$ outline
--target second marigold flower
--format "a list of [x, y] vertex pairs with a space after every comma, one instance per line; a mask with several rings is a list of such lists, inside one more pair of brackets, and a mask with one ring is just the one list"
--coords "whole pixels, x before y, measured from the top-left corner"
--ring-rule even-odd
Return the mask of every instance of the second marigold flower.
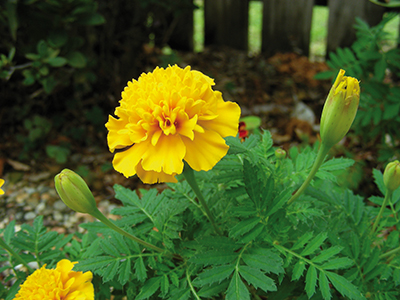
[[224, 101], [220, 92], [211, 90], [214, 83], [213, 79], [197, 71], [191, 70], [189, 66], [183, 69], [175, 65], [165, 69], [157, 67], [154, 71], [140, 76], [138, 80], [132, 80], [122, 93], [122, 99], [115, 111], [116, 118], [110, 116], [106, 126], [109, 131], [107, 138], [109, 148], [115, 155], [113, 161], [114, 168], [128, 177], [136, 174], [145, 183], [168, 182], [176, 182], [175, 175], [182, 173], [185, 160], [195, 171], [210, 170], [227, 153], [228, 148], [223, 137], [237, 135], [240, 112], [240, 108], [236, 103]]

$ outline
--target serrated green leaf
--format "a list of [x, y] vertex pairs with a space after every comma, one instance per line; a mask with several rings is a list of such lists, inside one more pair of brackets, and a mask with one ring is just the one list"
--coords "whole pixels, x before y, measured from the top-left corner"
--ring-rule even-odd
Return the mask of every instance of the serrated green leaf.
[[262, 186], [259, 181], [258, 177], [257, 166], [253, 166], [246, 158], [243, 163], [243, 182], [244, 180], [246, 190], [249, 196], [255, 203], [259, 201], [261, 192]]
[[291, 249], [292, 251], [297, 250], [304, 247], [304, 246], [313, 236], [313, 232], [306, 232], [305, 234], [298, 239]]
[[221, 266], [217, 266], [210, 269], [208, 269], [199, 274], [194, 283], [199, 286], [204, 286], [204, 285], [213, 283], [217, 282], [219, 283], [226, 278], [231, 275], [235, 267], [234, 265], [225, 265]]
[[153, 277], [146, 281], [141, 290], [139, 294], [136, 299], [136, 300], [140, 300], [147, 299], [153, 295], [159, 288], [160, 286], [160, 282], [162, 277]]
[[339, 253], [340, 253], [343, 248], [343, 247], [337, 245], [332, 247], [331, 247], [322, 251], [321, 252], [321, 253], [314, 257], [311, 261], [314, 263], [320, 263], [325, 261], [329, 259]]
[[203, 286], [197, 293], [199, 297], [210, 298], [213, 296], [215, 296], [223, 292], [225, 292], [228, 286], [229, 282], [230, 281], [226, 280], [221, 283], [216, 283], [209, 285]]
[[332, 272], [326, 271], [325, 273], [334, 287], [344, 296], [355, 300], [364, 300], [366, 299], [357, 288], [356, 286], [355, 286], [345, 278], [337, 274]]
[[242, 237], [238, 239], [238, 243], [246, 244], [250, 242], [251, 241], [256, 240], [256, 239], [265, 229], [265, 225], [261, 223], [258, 223], [256, 226], [247, 233], [242, 236]]
[[135, 270], [135, 275], [139, 281], [144, 282], [147, 277], [146, 266], [145, 268], [144, 262], [142, 257], [139, 257], [136, 261], [134, 266]]
[[350, 259], [346, 257], [339, 257], [341, 258], [336, 258], [329, 261], [325, 263], [320, 267], [325, 270], [343, 269], [348, 267], [354, 264], [354, 262]]
[[15, 233], [15, 220], [12, 220], [6, 227], [3, 233], [3, 236], [6, 243], [10, 243], [11, 239], [14, 237]]
[[164, 296], [168, 293], [169, 289], [169, 283], [168, 276], [165, 274], [164, 274], [161, 279], [160, 287], [161, 293]]
[[327, 233], [325, 232], [323, 232], [319, 234], [310, 241], [305, 248], [300, 254], [302, 256], [306, 256], [311, 254], [316, 251], [320, 247], [327, 237]]
[[129, 258], [125, 259], [127, 260], [122, 261], [120, 267], [118, 281], [122, 284], [120, 285], [124, 285], [130, 280], [131, 268], [131, 259]]
[[233, 276], [226, 292], [226, 300], [250, 300], [250, 297], [249, 292], [245, 285], [241, 279], [237, 271], [236, 271]]
[[75, 266], [76, 270], [81, 271], [94, 271], [99, 269], [104, 268], [116, 260], [114, 257], [106, 256], [98, 256], [94, 258], [90, 258], [82, 260]]
[[256, 288], [260, 288], [266, 292], [271, 291], [276, 291], [277, 289], [275, 284], [273, 280], [265, 275], [264, 273], [259, 270], [259, 268], [254, 268], [246, 266], [240, 266], [239, 271], [240, 274], [248, 283], [252, 285]]
[[319, 275], [319, 286], [322, 296], [324, 299], [325, 300], [330, 300], [332, 297], [328, 280], [324, 272], [320, 272]]
[[218, 265], [230, 263], [238, 257], [238, 255], [239, 254], [226, 251], [214, 250], [213, 250], [194, 255], [189, 261], [197, 264], [210, 265]]
[[120, 263], [119, 260], [114, 260], [106, 267], [102, 273], [103, 274], [102, 277], [103, 283], [113, 280], [118, 271]]
[[250, 252], [242, 254], [242, 258], [245, 264], [249, 266], [254, 268], [258, 268], [266, 272], [271, 272], [277, 274], [283, 273], [284, 271], [282, 266], [283, 262], [279, 255], [268, 249], [255, 249], [253, 248], [248, 251]]
[[289, 199], [293, 192], [293, 189], [291, 188], [287, 188], [283, 190], [274, 198], [272, 205], [269, 206], [266, 215], [266, 217], [270, 216], [283, 207], [283, 206]]
[[233, 237], [235, 238], [244, 234], [248, 232], [252, 229], [259, 223], [260, 223], [260, 218], [256, 217], [255, 218], [251, 218], [240, 222], [233, 227], [230, 231], [229, 236]]
[[308, 298], [310, 298], [314, 295], [316, 287], [317, 277], [317, 273], [315, 267], [312, 265], [310, 265], [307, 271], [306, 278], [306, 283], [305, 288]]
[[186, 288], [178, 291], [171, 292], [172, 295], [173, 296], [168, 299], [170, 300], [185, 300], [189, 299], [190, 295], [190, 289]]
[[119, 257], [120, 255], [120, 251], [112, 244], [111, 239], [107, 239], [109, 240], [105, 240], [100, 244], [102, 249], [104, 250], [104, 252], [112, 256]]
[[296, 281], [297, 280], [302, 276], [305, 269], [305, 262], [301, 260], [299, 260], [295, 265], [293, 269], [292, 277], [292, 281]]

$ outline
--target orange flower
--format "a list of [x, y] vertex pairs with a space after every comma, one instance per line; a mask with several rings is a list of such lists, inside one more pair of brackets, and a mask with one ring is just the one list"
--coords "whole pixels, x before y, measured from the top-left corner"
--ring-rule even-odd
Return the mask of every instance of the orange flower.
[[76, 262], [73, 263], [66, 259], [63, 259], [57, 263], [56, 269], [45, 269], [46, 265], [32, 273], [20, 287], [20, 290], [13, 300], [35, 300], [39, 299], [48, 300], [94, 300], [94, 289], [91, 282], [92, 278], [92, 272], [84, 272], [86, 273], [71, 271]]
[[224, 101], [220, 92], [212, 90], [213, 80], [200, 72], [191, 70], [189, 66], [183, 69], [175, 65], [165, 69], [157, 67], [154, 71], [140, 76], [138, 80], [132, 80], [123, 91], [120, 106], [116, 108], [115, 113], [118, 119], [110, 116], [106, 126], [109, 131], [107, 139], [110, 151], [115, 154], [113, 161], [114, 168], [128, 177], [137, 174], [144, 183], [169, 182], [176, 182], [175, 176], [183, 171], [185, 160], [193, 170], [210, 170], [229, 150], [223, 138], [227, 136], [235, 136], [238, 131], [238, 125], [240, 114], [240, 108], [236, 103]]

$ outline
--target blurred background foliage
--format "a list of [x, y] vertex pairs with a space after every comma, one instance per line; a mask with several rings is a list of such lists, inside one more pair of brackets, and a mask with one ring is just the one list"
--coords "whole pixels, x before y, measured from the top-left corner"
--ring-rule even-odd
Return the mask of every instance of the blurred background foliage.
[[166, 44], [175, 24], [174, 20], [186, 11], [192, 11], [195, 7], [192, 0], [122, 0], [118, 1], [90, 0], [2, 0], [0, 6], [0, 126], [3, 132], [3, 143], [15, 136], [20, 144], [19, 159], [37, 158], [44, 151], [60, 163], [65, 161], [72, 143], [83, 145], [91, 145], [95, 139], [105, 144], [105, 130], [104, 125], [108, 114], [112, 112], [127, 81], [137, 77], [149, 66], [160, 65], [159, 54], [155, 49], [160, 49]]

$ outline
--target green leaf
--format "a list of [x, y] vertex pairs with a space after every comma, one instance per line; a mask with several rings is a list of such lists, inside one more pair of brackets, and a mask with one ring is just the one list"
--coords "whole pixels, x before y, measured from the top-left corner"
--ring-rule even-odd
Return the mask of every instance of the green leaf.
[[296, 281], [297, 280], [302, 276], [305, 269], [305, 262], [303, 260], [299, 260], [295, 265], [293, 269], [292, 280], [292, 281]]
[[161, 280], [162, 277], [153, 277], [146, 281], [141, 290], [139, 294], [136, 298], [136, 300], [140, 300], [147, 299], [150, 297], [159, 289]]
[[308, 269], [306, 276], [306, 284], [305, 288], [308, 298], [310, 298], [314, 295], [316, 287], [317, 275], [317, 274], [316, 270], [314, 266], [310, 265], [310, 266]]
[[111, 256], [119, 257], [120, 255], [120, 251], [112, 244], [112, 240], [111, 239], [107, 239], [109, 240], [105, 240], [102, 244], [101, 242], [101, 247], [104, 251], [106, 253], [110, 255]]
[[119, 267], [120, 263], [119, 260], [120, 259], [112, 261], [101, 273], [102, 273], [102, 279], [104, 283], [109, 281], [113, 280], [115, 275], [117, 274]]
[[250, 297], [249, 292], [245, 285], [241, 279], [237, 271], [235, 271], [235, 272], [230, 283], [228, 288], [226, 292], [226, 300], [250, 300]]
[[3, 236], [6, 243], [10, 243], [11, 239], [14, 237], [15, 233], [15, 225], [16, 221], [14, 220], [12, 220], [6, 227], [3, 233]]
[[331, 282], [332, 284], [342, 295], [351, 299], [358, 300], [362, 300], [366, 299], [358, 290], [356, 286], [355, 286], [345, 278], [337, 274], [332, 272], [326, 271], [325, 273]]
[[354, 262], [350, 259], [346, 257], [342, 257], [340, 258], [336, 258], [329, 261], [322, 265], [322, 269], [328, 270], [339, 269], [343, 269], [348, 267], [354, 264]]
[[277, 254], [272, 251], [268, 249], [264, 249], [260, 248], [260, 249], [251, 248], [248, 253], [244, 253], [242, 256], [244, 263], [249, 266], [254, 268], [258, 268], [266, 272], [271, 272], [277, 274], [283, 273], [284, 271], [283, 266], [282, 268], [283, 263], [282, 259]]
[[332, 247], [331, 247], [322, 251], [321, 252], [318, 256], [315, 256], [312, 260], [313, 263], [320, 263], [325, 261], [329, 259], [339, 253], [340, 253], [343, 248], [343, 247], [337, 245]]
[[240, 266], [239, 270], [240, 274], [248, 283], [252, 285], [256, 288], [260, 288], [266, 292], [271, 291], [276, 291], [277, 289], [275, 284], [273, 280], [265, 275], [264, 273], [259, 270], [259, 268], [254, 268], [246, 266]]
[[64, 66], [67, 62], [67, 59], [66, 59], [62, 57], [53, 57], [55, 58], [51, 58], [46, 61], [53, 67], [60, 67]]
[[319, 286], [322, 296], [324, 299], [325, 300], [329, 300], [333, 297], [331, 295], [329, 283], [327, 278], [324, 272], [320, 272], [319, 275]]
[[122, 284], [120, 285], [125, 285], [130, 279], [131, 269], [132, 271], [131, 264], [131, 260], [132, 259], [128, 258], [122, 262], [120, 267], [118, 281]]
[[268, 210], [266, 216], [270, 216], [280, 209], [289, 199], [293, 192], [293, 188], [287, 188], [283, 190], [274, 198], [272, 205], [268, 208]]
[[168, 292], [169, 288], [169, 282], [168, 277], [165, 273], [162, 277], [160, 287], [161, 293], [164, 297]]
[[313, 236], [313, 232], [307, 232], [302, 236], [301, 236], [293, 246], [291, 249], [292, 251], [297, 250], [304, 247], [304, 246]]
[[82, 68], [86, 66], [86, 58], [82, 53], [78, 51], [73, 51], [75, 52], [68, 53], [66, 56], [67, 61], [68, 59], [68, 64], [73, 67], [76, 68]]
[[146, 268], [144, 264], [143, 258], [140, 256], [136, 261], [134, 267], [135, 271], [135, 275], [139, 281], [144, 282], [147, 277]]
[[190, 295], [190, 289], [187, 288], [182, 290], [176, 291], [171, 292], [171, 293], [173, 296], [168, 299], [171, 300], [185, 300], [189, 299]]
[[260, 218], [256, 217], [255, 217], [240, 222], [233, 227], [230, 231], [229, 236], [235, 238], [244, 234], [248, 232], [252, 229], [259, 223], [260, 223]]
[[229, 281], [227, 280], [226, 280], [221, 283], [216, 283], [209, 285], [203, 286], [197, 293], [199, 297], [212, 298], [210, 297], [215, 296], [221, 293], [225, 292], [228, 286]]
[[194, 284], [201, 286], [217, 282], [219, 283], [226, 278], [231, 275], [235, 267], [234, 265], [224, 265], [222, 266], [217, 266], [210, 269], [208, 269], [199, 274], [195, 281], [194, 280]]
[[318, 234], [314, 239], [309, 242], [305, 248], [300, 254], [302, 256], [306, 256], [311, 254], [315, 251], [320, 247], [327, 237], [327, 233], [325, 232], [321, 232], [323, 233]]
[[219, 264], [219, 265], [224, 264], [230, 263], [238, 257], [238, 254], [227, 251], [213, 250], [205, 252], [201, 253], [200, 253], [193, 256], [189, 261], [198, 264], [208, 265]]
[[76, 265], [76, 269], [80, 271], [94, 271], [103, 268], [107, 266], [116, 260], [116, 258], [108, 256], [96, 256], [98, 257], [85, 259], [78, 262], [80, 263]]

